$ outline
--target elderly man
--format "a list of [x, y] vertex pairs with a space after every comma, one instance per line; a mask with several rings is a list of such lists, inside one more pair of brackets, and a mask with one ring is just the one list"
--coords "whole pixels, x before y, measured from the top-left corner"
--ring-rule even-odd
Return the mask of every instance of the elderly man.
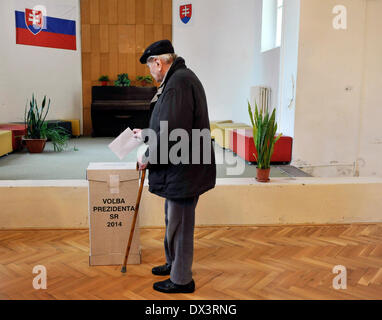
[[[192, 293], [196, 289], [191, 270], [193, 258], [195, 210], [200, 195], [214, 187], [216, 182], [216, 171], [215, 158], [209, 130], [209, 120], [206, 97], [202, 84], [194, 73], [186, 67], [184, 59], [175, 55], [173, 46], [169, 40], [161, 40], [150, 45], [144, 52], [140, 59], [141, 64], [147, 64], [153, 77], [160, 85], [156, 94], [151, 102], [151, 114], [149, 130], [134, 129], [135, 138], [144, 139], [148, 144], [148, 149], [143, 157], [139, 157], [138, 162], [140, 169], [149, 168], [149, 191], [157, 195], [165, 198], [165, 217], [166, 231], [164, 241], [166, 264], [152, 268], [152, 274], [161, 276], [170, 275], [169, 279], [154, 283], [153, 288], [158, 291], [168, 293]], [[181, 129], [189, 135], [179, 151], [183, 154], [179, 163], [170, 150], [183, 138], [175, 140], [170, 138], [173, 129]], [[150, 136], [147, 131], [152, 131], [157, 141], [150, 143]], [[194, 136], [195, 131], [204, 132], [204, 135]]]

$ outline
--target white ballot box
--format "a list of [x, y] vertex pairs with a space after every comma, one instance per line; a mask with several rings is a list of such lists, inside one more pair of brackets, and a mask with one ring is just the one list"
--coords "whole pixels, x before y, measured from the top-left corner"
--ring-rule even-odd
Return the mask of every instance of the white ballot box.
[[[139, 186], [139, 173], [136, 169], [136, 163], [89, 163], [87, 170], [87, 179], [89, 182], [89, 236], [90, 242], [89, 265], [118, 265], [122, 264], [124, 259], [131, 228]], [[141, 264], [141, 255], [139, 235], [139, 216], [136, 225], [127, 264]]]

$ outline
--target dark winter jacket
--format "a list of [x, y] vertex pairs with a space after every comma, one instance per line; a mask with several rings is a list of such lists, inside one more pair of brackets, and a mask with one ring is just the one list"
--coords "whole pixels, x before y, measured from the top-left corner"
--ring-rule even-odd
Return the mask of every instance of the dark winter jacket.
[[[194, 73], [186, 67], [184, 59], [179, 56], [173, 63], [168, 72], [151, 105], [151, 115], [149, 128], [155, 131], [157, 145], [148, 143], [149, 147], [145, 154], [149, 159], [149, 191], [159, 196], [170, 199], [185, 198], [197, 196], [215, 187], [216, 179], [216, 168], [214, 150], [211, 140], [209, 120], [206, 97], [202, 84]], [[189, 139], [189, 150], [188, 165], [183, 156], [183, 162], [176, 164], [171, 163], [169, 153], [174, 153], [181, 158], [181, 152], [176, 152], [176, 145], [179, 146], [180, 137], [175, 141], [170, 141], [164, 132], [160, 132], [160, 121], [168, 121], [168, 135], [174, 129], [180, 128], [187, 131]], [[198, 148], [192, 148], [192, 129], [204, 130], [204, 135], [207, 131], [207, 139], [200, 139]], [[209, 163], [203, 163], [203, 150], [207, 150], [210, 159]], [[162, 160], [159, 152], [162, 146]], [[142, 130], [144, 136], [146, 130]], [[152, 161], [153, 157], [158, 160]]]

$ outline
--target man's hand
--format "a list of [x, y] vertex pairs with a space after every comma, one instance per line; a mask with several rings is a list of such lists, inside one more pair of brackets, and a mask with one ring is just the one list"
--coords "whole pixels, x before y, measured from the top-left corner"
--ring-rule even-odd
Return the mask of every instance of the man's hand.
[[[138, 155], [138, 166], [139, 170], [142, 170], [146, 168], [147, 167], [147, 163], [143, 163], [143, 154], [139, 154], [141, 155]], [[133, 128], [133, 137], [141, 141], [142, 141], [142, 129]]]
[[138, 156], [138, 166], [139, 170], [141, 170], [146, 169], [147, 165], [147, 163], [143, 163], [143, 154], [139, 155]]
[[140, 129], [134, 128], [133, 131], [133, 135], [134, 133], [133, 137], [141, 141], [142, 141], [142, 129]]

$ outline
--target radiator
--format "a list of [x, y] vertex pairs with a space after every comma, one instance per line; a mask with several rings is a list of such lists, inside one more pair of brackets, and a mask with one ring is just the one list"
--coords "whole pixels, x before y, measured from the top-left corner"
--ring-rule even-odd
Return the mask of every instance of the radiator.
[[253, 109], [255, 109], [255, 103], [256, 101], [259, 110], [263, 110], [263, 112], [268, 111], [270, 107], [271, 101], [271, 88], [267, 87], [257, 86], [255, 86], [250, 88], [250, 102]]

